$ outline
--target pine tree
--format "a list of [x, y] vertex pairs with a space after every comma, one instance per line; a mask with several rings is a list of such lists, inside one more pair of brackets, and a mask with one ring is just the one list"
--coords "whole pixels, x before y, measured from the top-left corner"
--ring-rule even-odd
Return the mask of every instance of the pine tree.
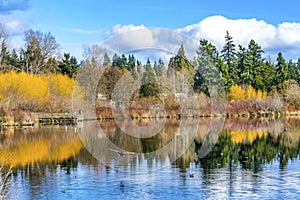
[[25, 70], [22, 67], [21, 60], [15, 49], [13, 49], [10, 55], [9, 60], [9, 65], [12, 66], [13, 66], [13, 67], [16, 71], [20, 71]]
[[218, 61], [218, 56], [219, 56], [215, 46], [214, 46], [207, 40], [203, 39], [199, 41], [201, 43], [196, 51], [198, 55], [195, 61], [195, 63], [197, 66], [197, 70], [194, 76], [194, 91], [199, 92], [203, 92], [208, 95], [209, 95], [209, 91], [208, 86], [216, 85], [217, 83], [217, 78], [220, 77], [219, 72], [217, 69]]
[[253, 40], [251, 40], [248, 45], [248, 49], [243, 53], [245, 53], [243, 59], [244, 57], [243, 63], [240, 63], [244, 66], [242, 68], [243, 70], [241, 74], [241, 77], [243, 81], [242, 83], [246, 85], [252, 85], [255, 89], [259, 89], [263, 90], [265, 86], [264, 83], [264, 68], [262, 55], [263, 51], [259, 45]]
[[166, 68], [162, 59], [160, 58], [158, 62], [157, 76], [166, 76]]
[[296, 63], [293, 63], [291, 59], [287, 64], [289, 73], [289, 79], [294, 79], [292, 80], [298, 81], [299, 75], [299, 71], [298, 71]]
[[237, 53], [238, 64], [237, 67], [238, 75], [239, 79], [236, 84], [241, 85], [248, 81], [246, 78], [248, 77], [243, 75], [243, 74], [245, 71], [246, 70], [245, 67], [246, 53], [246, 48], [240, 45], [239, 46], [239, 51]]
[[275, 67], [276, 71], [276, 85], [280, 85], [285, 81], [289, 79], [289, 73], [287, 65], [285, 60], [284, 57], [283, 57], [281, 52], [279, 53], [278, 54], [277, 59], [277, 63]]
[[269, 92], [271, 91], [273, 86], [276, 85], [276, 73], [274, 65], [271, 61], [266, 61], [262, 64], [264, 64], [264, 75], [263, 73], [264, 79], [264, 86], [265, 86], [263, 90], [263, 91], [267, 91]]
[[67, 75], [72, 78], [73, 77], [75, 76], [79, 66], [78, 65], [77, 59], [73, 56], [70, 55], [70, 53], [64, 53], [62, 60], [58, 65], [58, 68], [62, 74]]
[[121, 65], [121, 60], [118, 54], [116, 53], [114, 53], [112, 60], [112, 66], [116, 66], [120, 67]]
[[103, 58], [103, 66], [109, 66], [111, 63], [111, 61], [106, 51]]
[[156, 79], [155, 74], [151, 66], [150, 60], [148, 58], [147, 63], [145, 69], [146, 67], [146, 69], [141, 80], [141, 82], [140, 95], [144, 97], [151, 96], [156, 96], [158, 95], [160, 91], [158, 86], [156, 82]]
[[[233, 39], [230, 35], [228, 31], [226, 31], [225, 40], [225, 44], [221, 52], [221, 56], [223, 59], [226, 66], [227, 64], [227, 67], [223, 69], [228, 70], [226, 71], [221, 71], [222, 74], [223, 72], [223, 77], [228, 80], [225, 81], [227, 85], [227, 88], [229, 88], [236, 83], [238, 79], [237, 62], [235, 45]], [[227, 76], [226, 74], [228, 74], [228, 78]]]
[[138, 78], [138, 76], [136, 64], [136, 60], [134, 56], [135, 55], [129, 55], [128, 60], [128, 65], [127, 63], [128, 72], [129, 70], [131, 74], [134, 79], [137, 80]]
[[[178, 86], [182, 83], [183, 83], [181, 79], [185, 79], [191, 87], [192, 86], [194, 85], [194, 69], [191, 65], [188, 59], [185, 55], [185, 53], [183, 45], [181, 45], [178, 51], [177, 55], [171, 58], [170, 59], [167, 72], [168, 77], [174, 76], [173, 77], [175, 82]], [[184, 76], [185, 77], [181, 77], [180, 79], [180, 76]]]

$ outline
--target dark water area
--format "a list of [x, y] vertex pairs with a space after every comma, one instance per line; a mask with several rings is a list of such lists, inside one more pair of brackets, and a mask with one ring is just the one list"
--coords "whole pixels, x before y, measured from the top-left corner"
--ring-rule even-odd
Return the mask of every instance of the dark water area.
[[[2, 131], [0, 135], [1, 189], [1, 198], [6, 199], [132, 199], [282, 199], [300, 199], [300, 119], [296, 118], [268, 119], [227, 119], [221, 123], [208, 118], [193, 120], [168, 120], [163, 123], [155, 121], [154, 126], [149, 126], [152, 121], [120, 122], [115, 121], [93, 122], [86, 122], [77, 126], [55, 126], [20, 129], [15, 128]], [[149, 134], [155, 132], [156, 134], [137, 137], [140, 131], [146, 131], [136, 127], [145, 127], [149, 130]], [[5, 173], [12, 165], [12, 171], [5, 182]]]

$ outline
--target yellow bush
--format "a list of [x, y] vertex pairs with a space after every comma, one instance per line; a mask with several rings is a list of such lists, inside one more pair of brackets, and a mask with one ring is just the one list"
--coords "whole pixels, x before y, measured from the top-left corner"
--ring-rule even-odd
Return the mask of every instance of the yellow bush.
[[229, 96], [229, 100], [232, 101], [238, 101], [242, 100], [253, 99], [257, 98], [261, 100], [266, 98], [266, 93], [260, 90], [257, 90], [257, 91], [250, 85], [245, 88], [239, 85], [235, 85], [230, 88]]
[[72, 96], [73, 89], [75, 81], [67, 76], [60, 74], [48, 74], [50, 75], [43, 74], [35, 75], [31, 74], [27, 74], [24, 72], [19, 72], [12, 71], [8, 73], [0, 73], [0, 106], [4, 106], [11, 109], [16, 108], [19, 106], [30, 106], [31, 108], [42, 107], [49, 104], [49, 102], [53, 102], [53, 99], [65, 100], [69, 102]]
[[246, 92], [246, 98], [249, 99], [253, 99], [257, 97], [257, 94], [254, 88], [250, 85], [250, 86], [247, 87]]
[[235, 85], [231, 87], [230, 90], [230, 99], [234, 101], [240, 100], [244, 100], [245, 98], [245, 92], [243, 88], [241, 87], [243, 86]]

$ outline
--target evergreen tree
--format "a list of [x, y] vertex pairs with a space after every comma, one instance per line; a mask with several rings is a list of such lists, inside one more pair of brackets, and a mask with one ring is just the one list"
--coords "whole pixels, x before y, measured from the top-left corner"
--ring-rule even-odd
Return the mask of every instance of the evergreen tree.
[[271, 61], [265, 61], [264, 64], [264, 86], [265, 84], [264, 90], [269, 92], [271, 91], [273, 86], [277, 83], [275, 82], [276, 78], [276, 73], [274, 65]]
[[166, 76], [166, 68], [162, 59], [160, 58], [159, 57], [158, 65], [157, 74], [155, 75], [160, 76]]
[[134, 79], [137, 80], [138, 78], [138, 74], [136, 64], [136, 60], [134, 56], [135, 55], [129, 55], [128, 59], [128, 63], [127, 67], [131, 74]]
[[127, 59], [125, 55], [126, 54], [122, 54], [120, 64], [119, 68], [120, 67], [122, 69], [127, 69], [128, 71], [128, 64]]
[[78, 68], [78, 64], [77, 59], [73, 56], [70, 55], [70, 53], [64, 53], [62, 60], [58, 65], [58, 69], [59, 69], [61, 73], [67, 75], [72, 78], [73, 77], [74, 77], [76, 73]]
[[277, 59], [277, 63], [275, 67], [276, 71], [276, 85], [281, 85], [284, 81], [289, 79], [289, 73], [287, 65], [285, 60], [284, 57], [283, 57], [281, 52], [279, 53], [278, 54]]
[[103, 58], [103, 66], [109, 66], [111, 63], [111, 61], [106, 51]]
[[158, 71], [158, 65], [156, 61], [154, 61], [153, 69], [155, 73], [155, 74], [157, 77], [159, 72]]
[[156, 79], [155, 74], [151, 66], [151, 64], [149, 58], [146, 65], [146, 69], [144, 73], [142, 78], [141, 83], [140, 95], [144, 97], [151, 96], [156, 96], [158, 95], [160, 91], [158, 86], [156, 83]]
[[296, 66], [298, 71], [298, 77], [297, 81], [300, 86], [300, 58], [298, 58]]
[[287, 64], [288, 66], [289, 75], [289, 79], [294, 79], [292, 80], [298, 81], [299, 75], [299, 69], [298, 71], [296, 63], [293, 63], [291, 59]]
[[212, 45], [208, 40], [204, 39], [203, 39], [199, 41], [201, 43], [196, 51], [198, 55], [194, 63], [197, 65], [197, 69], [195, 74], [194, 77], [194, 91], [199, 92], [203, 92], [208, 95], [209, 95], [208, 85], [209, 86], [216, 85], [217, 83], [217, 79], [215, 78], [218, 78], [220, 73], [219, 72], [216, 67], [217, 67], [219, 58], [218, 52], [215, 46]]
[[262, 55], [263, 51], [259, 45], [253, 40], [251, 40], [248, 45], [248, 49], [244, 52], [245, 54], [243, 58], [242, 67], [243, 70], [241, 74], [242, 82], [243, 84], [248, 85], [252, 85], [255, 89], [259, 89], [263, 90], [265, 89], [264, 80], [264, 68]]
[[143, 75], [145, 71], [145, 69], [141, 62], [138, 60], [137, 61], [137, 73], [139, 78], [137, 79], [142, 79]]
[[121, 60], [118, 54], [116, 53], [114, 53], [112, 60], [112, 66], [116, 66], [120, 67], [121, 65]]
[[[223, 69], [227, 71], [221, 71], [222, 75], [223, 73], [223, 78], [228, 80], [225, 80], [227, 88], [229, 88], [236, 83], [238, 79], [237, 62], [235, 45], [233, 39], [230, 35], [228, 31], [226, 31], [225, 40], [225, 44], [221, 52], [221, 57], [223, 58], [225, 65], [228, 65], [224, 68]], [[227, 76], [228, 73], [228, 78]]]
[[11, 54], [9, 58], [9, 65], [15, 67], [13, 68], [17, 71], [21, 71], [24, 70], [22, 67], [21, 59], [20, 58], [16, 51], [16, 49], [13, 49]]
[[[183, 45], [182, 44], [178, 51], [177, 55], [171, 58], [170, 59], [167, 72], [168, 77], [173, 77], [174, 82], [175, 83], [173, 84], [178, 86], [177, 89], [180, 89], [176, 91], [178, 92], [182, 92], [189, 86], [185, 86], [184, 85], [185, 89], [181, 88], [183, 87], [182, 82], [183, 84], [183, 79], [185, 79], [191, 87], [192, 86], [194, 85], [194, 69], [191, 65], [188, 59], [185, 55], [185, 53]], [[183, 76], [185, 77], [180, 77]]]
[[249, 80], [245, 80], [247, 79], [247, 75], [245, 78], [243, 74], [245, 71], [246, 70], [245, 67], [246, 53], [247, 53], [246, 48], [240, 45], [239, 46], [239, 51], [237, 53], [238, 64], [237, 67], [238, 75], [239, 79], [236, 84], [242, 85], [243, 84]]

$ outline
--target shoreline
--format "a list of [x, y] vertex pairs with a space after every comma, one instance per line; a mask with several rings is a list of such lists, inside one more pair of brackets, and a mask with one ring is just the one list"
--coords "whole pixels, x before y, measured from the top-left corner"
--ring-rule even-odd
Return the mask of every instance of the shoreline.
[[[38, 117], [46, 113], [37, 113], [29, 112], [24, 119], [14, 120], [14, 117], [10, 116], [6, 116], [2, 118], [9, 119], [6, 121], [0, 122], [0, 129], [7, 127], [30, 127], [48, 125], [75, 125], [80, 122], [96, 120], [100, 121], [111, 120], [124, 120], [129, 119], [138, 120], [161, 119], [174, 119], [178, 120], [185, 119], [189, 119], [212, 118], [238, 118], [253, 119], [266, 118], [277, 119], [285, 117], [300, 117], [300, 111], [295, 111], [291, 112], [265, 112], [234, 114], [228, 114], [230, 113], [222, 114], [201, 114], [190, 113], [192, 114], [175, 113], [169, 114], [167, 113], [163, 115], [160, 114], [156, 115], [141, 114], [139, 115], [123, 115], [118, 116], [108, 115], [102, 115], [99, 113], [97, 117], [91, 118], [85, 118], [84, 115], [79, 119], [74, 119], [71, 113], [51, 113], [54, 115], [64, 115], [68, 117], [67, 119], [72, 119], [74, 123], [59, 123], [59, 121], [43, 121]], [[71, 120], [61, 120], [68, 122]], [[60, 119], [66, 119], [64, 116]]]

